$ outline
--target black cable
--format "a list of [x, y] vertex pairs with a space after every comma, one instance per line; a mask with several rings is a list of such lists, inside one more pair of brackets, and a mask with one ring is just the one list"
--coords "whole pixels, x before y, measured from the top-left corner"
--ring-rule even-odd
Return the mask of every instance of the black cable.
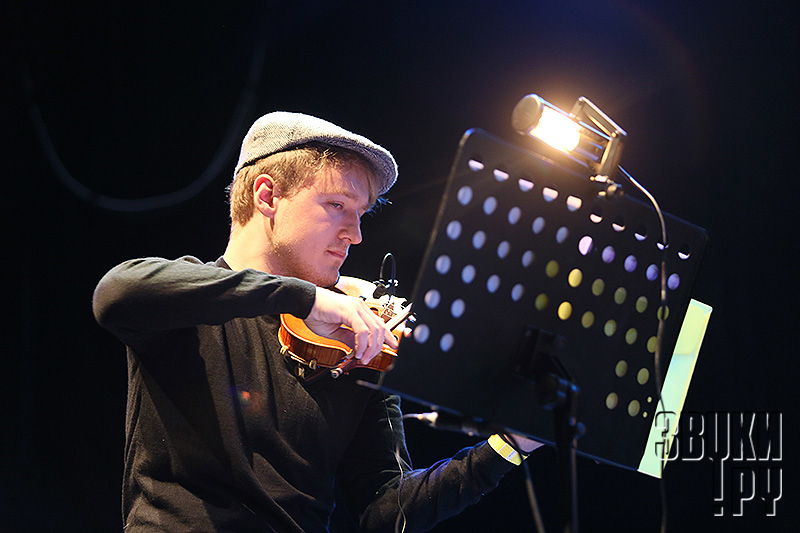
[[[391, 297], [395, 296], [396, 289], [398, 282], [396, 279], [396, 263], [392, 253], [386, 253], [382, 261], [379, 273], [379, 280], [375, 282], [376, 288], [373, 294], [373, 298], [379, 298], [387, 293]], [[391, 266], [390, 278], [387, 280], [384, 279], [384, 272], [387, 262], [390, 262]]]
[[[636, 180], [624, 169], [620, 165], [619, 169], [628, 179], [637, 188], [650, 200], [658, 216], [661, 227], [661, 248], [662, 252], [660, 270], [660, 307], [657, 314], [658, 324], [654, 357], [654, 374], [658, 403], [664, 411], [660, 411], [666, 413], [666, 407], [663, 401], [662, 391], [663, 381], [661, 370], [663, 337], [665, 324], [668, 312], [667, 301], [666, 261], [669, 244], [667, 236], [665, 218], [661, 209], [654, 196]], [[665, 457], [659, 458], [660, 473], [659, 478], [659, 487], [661, 507], [661, 516], [660, 533], [666, 533], [667, 519], [667, 506], [665, 484], [663, 473], [665, 460], [669, 453], [665, 442], [664, 449]], [[659, 413], [657, 409], [656, 418]]]
[[30, 71], [26, 68], [23, 74], [25, 91], [31, 120], [46, 157], [59, 180], [74, 194], [83, 200], [100, 208], [120, 212], [143, 212], [176, 205], [184, 202], [195, 196], [223, 172], [238, 145], [240, 132], [244, 129], [246, 120], [251, 116], [256, 93], [256, 87], [262, 73], [266, 50], [266, 40], [262, 39], [255, 47], [244, 90], [234, 111], [228, 128], [217, 151], [208, 166], [195, 181], [183, 188], [173, 192], [137, 199], [125, 199], [115, 198], [100, 194], [88, 188], [75, 178], [66, 167], [60, 157], [47, 128], [40, 109], [35, 98]]
[[387, 261], [391, 261], [391, 275], [389, 280], [390, 282], [395, 280], [396, 270], [396, 263], [393, 254], [389, 252], [385, 254], [384, 258], [382, 260], [381, 266], [379, 274], [380, 279], [383, 280], [385, 266]]
[[[527, 461], [523, 459], [522, 464], [525, 475], [525, 484], [526, 492], [536, 528], [537, 533], [545, 533], [545, 530], [540, 509], [537, 498], [535, 494], [532, 478]], [[522, 452], [517, 443], [515, 436], [511, 434], [500, 433], [499, 436], [521, 456], [527, 455]]]
[[526, 492], [536, 528], [537, 533], [545, 533], [545, 531], [541, 513], [535, 493], [531, 473], [527, 461], [523, 461], [522, 464], [525, 475], [525, 482]]

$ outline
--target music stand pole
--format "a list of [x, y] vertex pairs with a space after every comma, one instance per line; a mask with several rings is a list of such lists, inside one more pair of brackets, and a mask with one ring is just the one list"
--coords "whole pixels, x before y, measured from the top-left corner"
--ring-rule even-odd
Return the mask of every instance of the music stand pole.
[[568, 372], [556, 358], [544, 355], [534, 373], [535, 391], [538, 402], [546, 409], [551, 411], [553, 416], [554, 438], [557, 451], [559, 468], [559, 489], [561, 501], [562, 520], [564, 533], [578, 533], [577, 463], [576, 458], [577, 441], [583, 429], [577, 418], [579, 394], [580, 390]]
[[573, 383], [569, 383], [566, 396], [562, 404], [558, 406], [553, 410], [557, 448], [559, 460], [559, 467], [560, 489], [562, 501], [562, 510], [565, 533], [579, 533], [578, 522], [577, 473], [576, 453], [578, 433], [577, 412], [577, 402], [579, 394], [579, 388]]

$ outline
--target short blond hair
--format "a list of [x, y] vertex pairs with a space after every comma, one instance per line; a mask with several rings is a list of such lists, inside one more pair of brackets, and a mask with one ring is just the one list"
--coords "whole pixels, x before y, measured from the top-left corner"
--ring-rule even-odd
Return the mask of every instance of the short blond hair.
[[320, 171], [340, 169], [347, 167], [363, 170], [368, 178], [369, 199], [370, 207], [377, 203], [379, 186], [374, 168], [360, 155], [350, 150], [320, 143], [309, 143], [287, 151], [276, 153], [263, 158], [241, 168], [227, 189], [229, 197], [231, 222], [242, 226], [252, 218], [254, 211], [253, 187], [257, 177], [264, 174], [270, 175], [275, 182], [276, 189], [283, 197], [289, 197], [297, 193], [300, 189], [312, 186]]

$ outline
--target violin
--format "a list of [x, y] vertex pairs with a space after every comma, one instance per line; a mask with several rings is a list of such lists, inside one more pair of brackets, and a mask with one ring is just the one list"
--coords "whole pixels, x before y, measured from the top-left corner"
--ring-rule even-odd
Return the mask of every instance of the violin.
[[[289, 314], [281, 314], [278, 336], [281, 347], [281, 353], [298, 363], [296, 373], [299, 378], [307, 381], [317, 378], [328, 369], [333, 379], [355, 368], [367, 368], [384, 372], [392, 368], [397, 352], [384, 343], [382, 351], [366, 364], [351, 356], [354, 348], [343, 342], [318, 335], [309, 329], [303, 320]], [[402, 299], [375, 289], [381, 285], [354, 277], [341, 276], [333, 290], [350, 296], [361, 297], [372, 311], [381, 318], [399, 341], [403, 336], [406, 321], [411, 315], [411, 304]], [[307, 370], [311, 370], [312, 374], [306, 375]], [[379, 298], [374, 296], [380, 293]]]

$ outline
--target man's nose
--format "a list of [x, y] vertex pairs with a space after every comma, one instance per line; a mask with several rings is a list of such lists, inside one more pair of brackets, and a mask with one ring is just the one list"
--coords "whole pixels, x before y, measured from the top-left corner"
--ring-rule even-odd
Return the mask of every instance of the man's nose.
[[346, 219], [340, 235], [348, 240], [352, 244], [359, 244], [362, 240], [362, 235], [360, 227], [360, 217], [355, 213], [351, 213]]

